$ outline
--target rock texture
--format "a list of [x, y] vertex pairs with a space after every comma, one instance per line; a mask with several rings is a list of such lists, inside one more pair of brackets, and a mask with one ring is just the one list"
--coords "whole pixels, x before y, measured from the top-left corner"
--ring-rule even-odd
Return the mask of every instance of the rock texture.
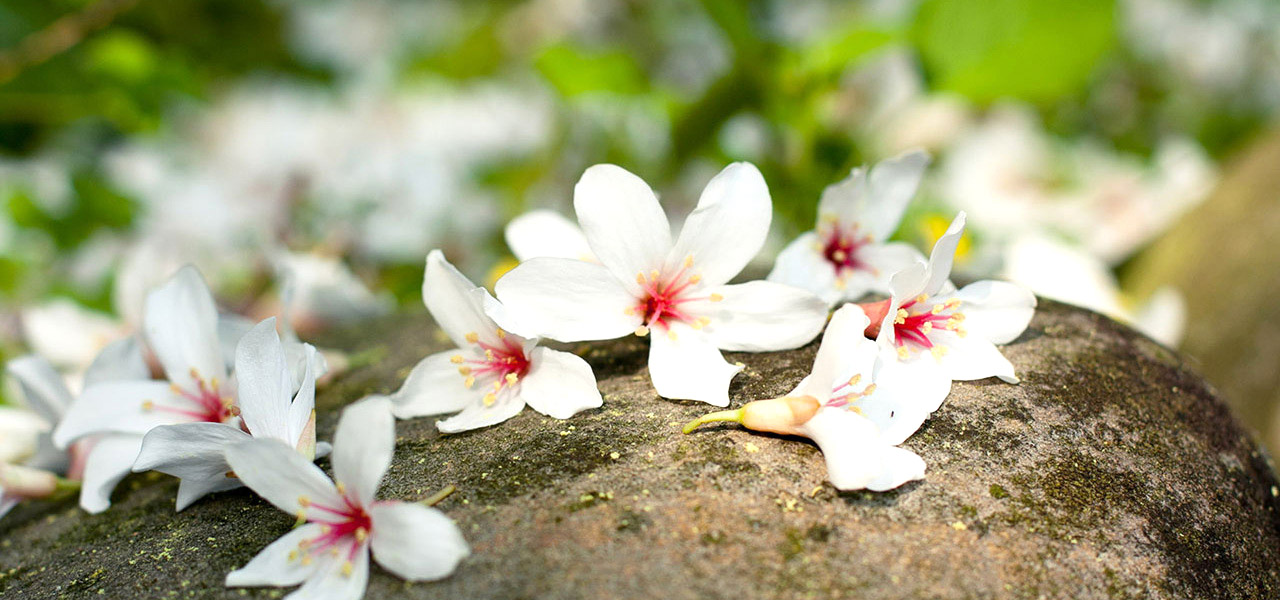
[[[1098, 315], [1044, 301], [1028, 332], [1004, 350], [1024, 378], [1017, 387], [990, 380], [956, 384], [949, 400], [907, 444], [929, 463], [927, 478], [888, 493], [841, 493], [828, 486], [820, 453], [803, 440], [753, 434], [728, 425], [681, 436], [678, 427], [709, 407], [658, 399], [647, 382], [643, 339], [578, 346], [599, 374], [606, 406], [565, 422], [527, 411], [501, 426], [442, 438], [429, 418], [399, 423], [396, 458], [381, 492], [388, 497], [416, 500], [452, 483], [459, 490], [439, 506], [462, 526], [474, 553], [446, 582], [408, 584], [374, 568], [368, 598], [1280, 598], [1280, 490], [1266, 458], [1212, 391], [1174, 353]], [[127, 479], [109, 513], [89, 517], [69, 502], [28, 504], [0, 522], [0, 596], [19, 598], [208, 598], [279, 597], [288, 590], [225, 590], [221, 579], [290, 527], [293, 520], [242, 489], [209, 497], [180, 514], [172, 514], [176, 482], [157, 474]], [[357, 334], [383, 343], [354, 345], [357, 367], [321, 391], [320, 435], [330, 434], [341, 405], [367, 392], [392, 390], [416, 358], [442, 345], [422, 316], [388, 319]], [[808, 371], [815, 345], [787, 353], [730, 356], [748, 365], [731, 390], [734, 403], [784, 394]]]

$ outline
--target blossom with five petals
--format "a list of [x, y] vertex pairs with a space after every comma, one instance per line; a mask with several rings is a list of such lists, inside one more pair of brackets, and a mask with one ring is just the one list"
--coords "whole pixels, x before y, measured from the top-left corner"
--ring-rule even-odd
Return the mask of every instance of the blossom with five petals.
[[1034, 313], [1036, 298], [1027, 288], [1016, 284], [991, 280], [978, 281], [958, 290], [949, 280], [953, 257], [964, 231], [965, 215], [962, 211], [935, 245], [928, 263], [920, 262], [894, 275], [890, 284], [892, 296], [887, 300], [863, 306], [873, 319], [867, 333], [876, 338], [885, 361], [896, 361], [913, 370], [924, 372], [936, 370], [955, 381], [974, 380], [994, 376], [1011, 383], [1018, 383], [1013, 366], [995, 345], [1013, 341], [1026, 329]]
[[726, 363], [719, 350], [768, 351], [795, 348], [813, 339], [821, 330], [827, 314], [825, 302], [805, 290], [764, 280], [727, 286], [764, 244], [771, 219], [771, 199], [760, 171], [748, 163], [733, 163], [710, 181], [676, 240], [653, 191], [638, 177], [615, 165], [596, 165], [587, 170], [575, 188], [575, 210], [592, 251], [600, 264], [546, 256], [523, 262], [497, 282], [496, 292], [506, 311], [492, 314], [499, 324], [522, 334], [542, 336], [565, 342], [616, 338], [632, 333], [651, 336], [649, 370], [654, 387], [663, 397], [698, 400], [726, 407], [729, 382], [743, 367]]
[[[191, 487], [211, 491], [238, 487], [241, 483], [233, 474], [224, 457], [226, 448], [249, 439], [275, 439], [287, 444], [307, 459], [315, 459], [316, 452], [314, 399], [315, 387], [314, 361], [309, 357], [302, 361], [307, 366], [300, 387], [294, 392], [291, 370], [280, 338], [276, 330], [276, 318], [267, 318], [241, 338], [236, 351], [235, 370], [240, 421], [235, 425], [219, 422], [191, 422], [157, 426], [146, 433], [133, 468], [136, 473], [154, 470], [178, 477]], [[182, 498], [176, 509], [181, 510], [200, 496], [188, 495]], [[303, 346], [306, 352], [314, 353], [316, 349], [308, 344]]]
[[451, 433], [492, 425], [513, 417], [527, 404], [539, 412], [555, 418], [565, 419], [583, 410], [602, 406], [602, 400], [591, 367], [581, 358], [573, 354], [538, 346], [538, 338], [528, 339], [501, 329], [485, 311], [500, 311], [495, 299], [483, 288], [476, 286], [447, 262], [440, 250], [434, 250], [428, 255], [423, 287], [424, 302], [439, 325], [457, 345], [456, 349], [430, 355], [416, 365], [399, 391], [391, 396], [395, 416], [402, 418], [459, 413], [436, 424], [442, 432]]
[[386, 397], [371, 397], [349, 406], [340, 418], [334, 438], [333, 461], [334, 481], [288, 445], [272, 439], [252, 439], [228, 448], [226, 459], [243, 483], [278, 508], [306, 522], [260, 551], [247, 565], [227, 575], [226, 586], [302, 586], [289, 598], [304, 599], [344, 600], [362, 598], [367, 584], [370, 552], [381, 567], [406, 580], [435, 580], [448, 576], [470, 551], [457, 526], [440, 511], [420, 504], [375, 500], [375, 494], [392, 460], [395, 439], [394, 422]]
[[886, 241], [897, 228], [908, 203], [916, 192], [929, 160], [928, 155], [921, 151], [913, 151], [877, 164], [872, 168], [856, 168], [848, 178], [826, 188], [819, 199], [817, 224], [814, 231], [804, 233], [780, 253], [768, 280], [808, 289], [833, 305], [843, 300], [857, 300], [869, 292], [888, 293], [890, 276], [924, 258], [920, 252], [907, 243]]
[[824, 454], [831, 483], [841, 490], [868, 489], [881, 492], [924, 477], [925, 464], [918, 455], [900, 446], [948, 396], [951, 381], [937, 374], [919, 376], [894, 362], [879, 361], [877, 344], [861, 335], [870, 321], [858, 305], [848, 304], [836, 311], [823, 337], [812, 371], [787, 397], [751, 402], [736, 410], [713, 413], [688, 424], [684, 430], [687, 434], [700, 424], [717, 421], [736, 421], [753, 430], [812, 438]]

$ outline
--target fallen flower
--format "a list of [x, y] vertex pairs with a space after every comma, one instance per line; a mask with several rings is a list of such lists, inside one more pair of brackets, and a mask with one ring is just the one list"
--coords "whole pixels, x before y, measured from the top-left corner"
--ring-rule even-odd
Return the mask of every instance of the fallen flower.
[[602, 406], [602, 400], [591, 367], [581, 358], [573, 354], [538, 346], [538, 339], [529, 339], [501, 330], [485, 310], [498, 311], [497, 302], [485, 289], [476, 286], [450, 264], [439, 249], [428, 254], [423, 286], [424, 302], [439, 325], [457, 345], [457, 349], [433, 354], [420, 361], [411, 372], [400, 390], [391, 396], [395, 416], [402, 418], [459, 413], [436, 424], [443, 433], [454, 433], [495, 424], [515, 416], [527, 404], [538, 412], [564, 420], [583, 410]]
[[735, 421], [752, 430], [811, 438], [820, 447], [825, 458], [830, 482], [839, 489], [884, 491], [924, 477], [925, 464], [917, 454], [897, 446], [911, 436], [950, 393], [950, 380], [936, 375], [921, 377], [893, 363], [878, 362], [878, 345], [861, 334], [871, 322], [859, 306], [850, 304], [836, 311], [824, 335], [811, 373], [786, 397], [749, 402], [739, 409], [708, 414], [684, 426], [686, 435], [705, 422]]
[[470, 551], [457, 526], [441, 512], [421, 504], [373, 500], [393, 456], [395, 432], [388, 399], [373, 396], [349, 406], [340, 418], [334, 438], [333, 467], [336, 484], [314, 465], [278, 439], [252, 439], [226, 449], [227, 461], [244, 484], [281, 510], [297, 516], [301, 525], [260, 551], [247, 565], [227, 575], [227, 587], [303, 585], [289, 598], [304, 599], [347, 600], [362, 597], [367, 585], [370, 552], [378, 563], [393, 574], [410, 581], [435, 580], [449, 576]]
[[728, 404], [728, 383], [743, 367], [726, 363], [719, 350], [770, 351], [799, 347], [820, 333], [827, 313], [825, 302], [805, 290], [764, 280], [725, 286], [728, 280], [738, 274], [763, 245], [771, 219], [771, 199], [760, 171], [748, 163], [734, 163], [710, 181], [677, 238], [673, 242], [670, 225], [652, 190], [638, 177], [615, 165], [596, 165], [587, 170], [575, 188], [575, 209], [591, 248], [600, 264], [554, 257], [533, 258], [516, 267], [497, 282], [496, 291], [505, 311], [490, 313], [500, 325], [527, 336], [542, 336], [564, 342], [611, 339], [634, 333], [643, 336], [652, 332], [649, 359], [650, 376], [657, 393], [668, 398], [700, 400], [720, 407]]
[[870, 169], [857, 167], [848, 178], [826, 188], [819, 199], [816, 229], [802, 234], [780, 253], [768, 280], [804, 288], [818, 295], [833, 306], [842, 300], [857, 300], [869, 292], [888, 293], [890, 276], [924, 257], [907, 243], [887, 241], [897, 228], [908, 203], [916, 192], [929, 160], [928, 155], [920, 151], [914, 151], [879, 163]]

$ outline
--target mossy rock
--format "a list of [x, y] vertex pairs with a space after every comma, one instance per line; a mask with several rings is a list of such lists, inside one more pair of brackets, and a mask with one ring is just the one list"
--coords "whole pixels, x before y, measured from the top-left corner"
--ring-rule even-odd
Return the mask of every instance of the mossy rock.
[[[441, 437], [430, 418], [398, 423], [397, 454], [381, 493], [388, 498], [418, 500], [452, 483], [459, 490], [438, 506], [460, 524], [474, 551], [451, 578], [437, 583], [406, 583], [374, 568], [368, 598], [1280, 598], [1280, 491], [1267, 459], [1208, 386], [1172, 352], [1102, 316], [1044, 301], [1028, 331], [1004, 350], [1024, 379], [1019, 386], [989, 380], [956, 384], [948, 401], [907, 444], [929, 463], [927, 478], [887, 493], [840, 493], [825, 482], [825, 468], [818, 450], [805, 440], [754, 434], [729, 424], [680, 435], [679, 425], [709, 410], [707, 405], [661, 400], [648, 384], [643, 339], [575, 346], [596, 367], [605, 406], [562, 422], [527, 410], [505, 424], [465, 434]], [[128, 478], [107, 514], [87, 516], [71, 502], [28, 503], [0, 521], [0, 596], [20, 598], [199, 598], [279, 597], [288, 590], [223, 588], [223, 577], [289, 528], [294, 520], [243, 489], [211, 496], [178, 515], [172, 512], [176, 483], [161, 475]], [[356, 335], [381, 344], [351, 344], [358, 366], [322, 390], [319, 400], [321, 436], [331, 433], [342, 405], [368, 393], [393, 390], [417, 357], [444, 346], [425, 316], [400, 316], [363, 328]], [[808, 371], [817, 343], [790, 353], [730, 355], [748, 366], [730, 391], [734, 403], [784, 394]]]

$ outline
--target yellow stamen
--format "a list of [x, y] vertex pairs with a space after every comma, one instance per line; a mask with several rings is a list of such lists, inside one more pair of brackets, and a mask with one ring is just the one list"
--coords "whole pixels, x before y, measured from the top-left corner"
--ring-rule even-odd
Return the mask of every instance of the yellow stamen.
[[635, 315], [635, 311], [634, 307], [628, 307], [623, 310], [625, 315], [631, 316]]
[[492, 351], [492, 350], [487, 349], [486, 348], [485, 353], [486, 360], [491, 361], [493, 361], [495, 357]]
[[638, 284], [643, 285], [647, 284], [646, 283], [645, 277], [643, 273], [643, 272], [637, 274], [636, 280]]
[[668, 329], [667, 334], [669, 339], [673, 341], [677, 340], [677, 333], [673, 330], [675, 329]]
[[634, 332], [637, 336], [643, 337], [649, 334], [649, 329], [645, 326], [641, 325], [636, 328]]
[[518, 381], [518, 376], [514, 373], [508, 373], [505, 377], [506, 381], [509, 385], [515, 385]]
[[861, 392], [861, 396], [868, 396], [874, 393], [878, 385], [873, 383], [869, 385]]
[[365, 528], [361, 527], [355, 531], [355, 537], [358, 542], [363, 542], [368, 538], [368, 533]]
[[304, 555], [301, 560], [302, 565], [305, 566], [309, 566], [312, 562], [312, 557], [309, 555]]
[[469, 343], [473, 343], [473, 344], [478, 342], [478, 334], [474, 332], [470, 332], [465, 335], [465, 340]]
[[920, 328], [921, 333], [926, 334], [931, 333], [933, 326], [932, 322], [925, 322]]
[[464, 362], [464, 357], [460, 354], [456, 354], [458, 355], [453, 355], [450, 359], [451, 362], [455, 364], [460, 364]]
[[470, 375], [472, 371], [471, 367], [467, 366], [463, 366], [458, 368], [459, 374], [465, 376]]
[[958, 337], [963, 338], [967, 336], [967, 331], [963, 328], [958, 326], [953, 330]]
[[721, 294], [715, 293], [711, 293], [709, 299], [712, 302], [720, 302], [725, 298]]
[[288, 555], [288, 561], [293, 562], [299, 558], [299, 553], [295, 550], [291, 550]]
[[299, 496], [297, 503], [302, 507], [309, 507], [311, 504], [309, 497], [305, 496]]
[[651, 280], [655, 281], [659, 278], [660, 274], [658, 270], [651, 270], [649, 276]]
[[505, 331], [501, 328], [497, 328], [496, 333], [497, 337], [500, 339], [505, 339], [506, 335], [507, 335]]
[[348, 577], [352, 575], [353, 571], [353, 563], [347, 560], [342, 566], [341, 570], [343, 575]]
[[941, 359], [947, 352], [947, 348], [943, 346], [934, 346], [931, 351], [931, 353], [935, 359]]
[[931, 313], [935, 315], [940, 314], [947, 307], [943, 304], [936, 304], [931, 308]]
[[926, 301], [928, 297], [926, 294], [920, 294], [915, 298], [915, 302], [918, 303], [922, 303]]
[[170, 383], [169, 389], [175, 394], [179, 394], [179, 395], [183, 394], [182, 388], [175, 383]]
[[904, 360], [909, 358], [909, 352], [905, 346], [900, 346], [897, 350], [897, 354], [899, 359]]
[[501, 390], [502, 386], [502, 382], [500, 379], [499, 381], [495, 381], [493, 384], [494, 390], [496, 392]]
[[861, 379], [861, 374], [856, 374], [848, 380], [848, 385], [851, 386], [857, 385]]
[[464, 381], [464, 386], [469, 389], [475, 385], [476, 379], [472, 376], [468, 376]]
[[905, 324], [905, 319], [909, 316], [908, 312], [904, 309], [899, 308], [895, 316], [894, 324]]
[[841, 262], [845, 261], [847, 258], [847, 253], [841, 250], [836, 250], [832, 255], [835, 260]]
[[691, 254], [684, 259], [684, 266], [687, 267], [691, 267], [693, 264], [693, 255]]
[[146, 400], [141, 403], [142, 410], [146, 412], [150, 412], [150, 411], [154, 410], [155, 404], [152, 400]]
[[488, 393], [483, 397], [483, 401], [486, 406], [492, 406], [496, 401], [496, 395], [493, 393]]
[[688, 278], [689, 284], [696, 284], [700, 282], [702, 278], [700, 274], [696, 274]]
[[345, 495], [346, 489], [345, 483], [340, 482], [336, 482], [336, 489], [340, 495]]

